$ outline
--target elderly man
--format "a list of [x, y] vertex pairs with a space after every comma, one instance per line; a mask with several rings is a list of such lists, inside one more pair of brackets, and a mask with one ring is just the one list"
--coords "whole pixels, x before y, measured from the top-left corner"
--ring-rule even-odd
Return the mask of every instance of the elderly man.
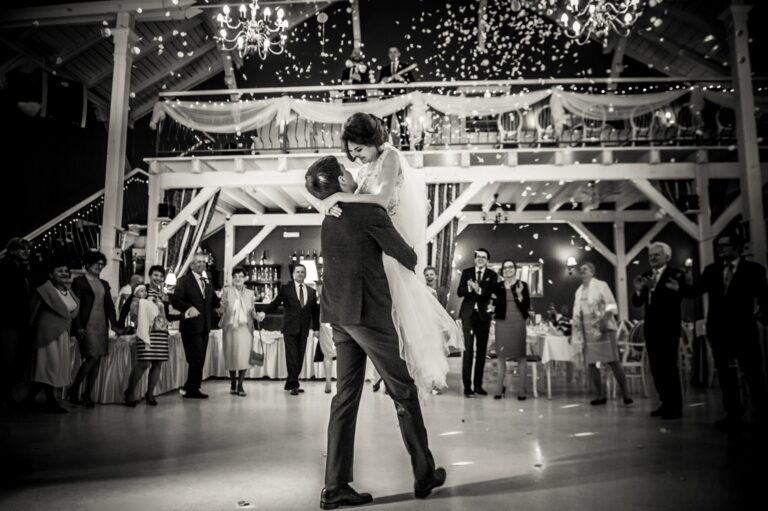
[[682, 393], [678, 362], [679, 341], [681, 336], [681, 299], [692, 295], [690, 286], [686, 284], [684, 272], [668, 265], [672, 254], [671, 247], [665, 243], [655, 242], [648, 247], [648, 256], [651, 269], [634, 279], [635, 292], [632, 297], [634, 307], [645, 307], [644, 333], [649, 363], [655, 386], [659, 395], [661, 406], [650, 414], [655, 417], [659, 416], [667, 421], [682, 418]]

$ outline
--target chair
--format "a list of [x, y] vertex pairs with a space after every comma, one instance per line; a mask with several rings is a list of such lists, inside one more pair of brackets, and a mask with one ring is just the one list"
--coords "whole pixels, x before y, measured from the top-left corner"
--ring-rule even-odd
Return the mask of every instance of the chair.
[[655, 116], [653, 112], [637, 113], [637, 110], [633, 110], [630, 116], [631, 129], [631, 137], [632, 145], [637, 145], [638, 142], [643, 143], [651, 143], [652, 145], [655, 125]]
[[[621, 324], [619, 331], [618, 344], [621, 363], [624, 369], [628, 383], [633, 379], [640, 379], [642, 386], [644, 399], [648, 397], [647, 381], [646, 374], [648, 369], [642, 320], [634, 323], [624, 320]], [[616, 385], [613, 385], [613, 378], [609, 378], [608, 381], [610, 385], [608, 389], [609, 395], [615, 398], [616, 392]]]
[[536, 137], [539, 147], [546, 145], [553, 145], [557, 143], [554, 124], [550, 107], [546, 104], [538, 112], [536, 116]]
[[521, 117], [519, 112], [515, 111], [511, 111], [500, 114], [497, 118], [497, 126], [499, 134], [499, 143], [502, 144], [514, 142], [514, 143], [518, 143], [519, 132], [521, 125]]
[[603, 137], [606, 125], [606, 117], [604, 111], [601, 110], [594, 113], [598, 114], [594, 117], [585, 117], [583, 120], [583, 128], [582, 145], [598, 145], [603, 141]]
[[679, 144], [689, 142], [696, 142], [702, 138], [703, 119], [700, 112], [694, 112], [692, 104], [686, 104], [681, 107], [677, 113], [677, 128], [676, 139]]
[[720, 107], [716, 114], [717, 134], [717, 139], [720, 144], [731, 144], [735, 139], [735, 130], [736, 122], [735, 111], [732, 109], [724, 107]]
[[537, 140], [537, 118], [533, 110], [526, 110], [522, 112], [522, 119], [518, 137], [518, 141], [522, 144], [526, 144], [526, 146], [531, 146], [535, 144]]

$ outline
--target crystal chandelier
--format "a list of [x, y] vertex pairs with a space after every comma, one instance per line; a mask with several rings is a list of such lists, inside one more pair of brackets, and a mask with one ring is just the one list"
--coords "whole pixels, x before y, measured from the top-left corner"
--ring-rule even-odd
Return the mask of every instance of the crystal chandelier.
[[[258, 0], [252, 0], [250, 5], [240, 4], [237, 21], [230, 17], [230, 8], [225, 4], [216, 18], [220, 28], [219, 35], [215, 37], [225, 51], [237, 50], [241, 57], [245, 57], [251, 54], [257, 54], [263, 61], [269, 53], [277, 55], [284, 51], [287, 36], [284, 32], [288, 25], [282, 8], [277, 9], [275, 18], [273, 20], [271, 8], [265, 7], [260, 15]], [[231, 32], [235, 33], [230, 37]]]
[[642, 14], [643, 0], [567, 0], [566, 7], [567, 11], [561, 15], [560, 20], [564, 27], [566, 35], [574, 40], [580, 45], [586, 44], [593, 37], [602, 40], [606, 45], [610, 36], [614, 33], [622, 37], [628, 36], [634, 24]]

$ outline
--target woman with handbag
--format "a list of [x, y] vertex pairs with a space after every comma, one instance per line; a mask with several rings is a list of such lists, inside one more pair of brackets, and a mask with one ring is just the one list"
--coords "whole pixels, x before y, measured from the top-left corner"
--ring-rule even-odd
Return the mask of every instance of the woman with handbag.
[[242, 397], [246, 396], [243, 385], [245, 375], [249, 367], [254, 335], [255, 295], [253, 291], [245, 287], [246, 271], [243, 267], [235, 267], [232, 272], [232, 285], [225, 287], [222, 291], [220, 308], [221, 320], [219, 324], [223, 331], [223, 349], [226, 368], [229, 372], [231, 383], [230, 394]]
[[136, 407], [135, 390], [145, 371], [149, 369], [147, 390], [144, 397], [147, 405], [156, 406], [157, 402], [154, 398], [154, 392], [159, 378], [163, 363], [169, 360], [169, 321], [178, 319], [179, 315], [170, 315], [169, 310], [169, 303], [168, 298], [163, 289], [166, 275], [164, 268], [156, 265], [151, 267], [149, 271], [150, 283], [146, 286], [136, 286], [132, 303], [132, 314], [137, 333], [136, 348], [136, 363], [133, 367], [129, 379], [128, 387], [124, 393], [125, 405], [131, 407]]
[[530, 296], [527, 284], [517, 278], [517, 269], [514, 261], [507, 259], [502, 264], [501, 272], [502, 278], [495, 286], [492, 292], [495, 317], [495, 331], [498, 379], [498, 393], [494, 395], [494, 399], [501, 399], [505, 394], [504, 381], [507, 369], [506, 363], [508, 359], [517, 360], [520, 374], [520, 387], [518, 391], [518, 400], [526, 400], [526, 379], [527, 369], [526, 338], [527, 334], [526, 321], [529, 316], [530, 302]]
[[584, 361], [588, 366], [590, 380], [597, 397], [590, 402], [591, 405], [605, 405], [607, 401], [599, 369], [596, 364], [599, 362], [607, 365], [611, 368], [621, 390], [625, 404], [630, 404], [634, 401], [629, 397], [625, 375], [619, 360], [617, 341], [617, 323], [615, 317], [618, 311], [615, 298], [606, 282], [594, 278], [595, 267], [591, 262], [581, 263], [579, 274], [582, 283], [576, 291], [573, 309], [573, 318], [572, 343], [583, 342]]

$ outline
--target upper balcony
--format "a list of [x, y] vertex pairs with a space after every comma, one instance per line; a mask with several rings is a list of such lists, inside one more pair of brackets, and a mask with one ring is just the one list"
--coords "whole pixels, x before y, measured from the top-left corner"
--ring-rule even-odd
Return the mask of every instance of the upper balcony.
[[[624, 79], [519, 80], [500, 82], [422, 82], [404, 85], [382, 85], [268, 88], [235, 90], [163, 92], [153, 115], [153, 125], [157, 125], [156, 156], [162, 160], [177, 157], [230, 157], [250, 155], [306, 154], [340, 151], [342, 120], [355, 111], [378, 112], [405, 109], [411, 144], [405, 149], [428, 152], [501, 150], [529, 163], [616, 162], [652, 162], [664, 153], [670, 161], [694, 161], [703, 149], [709, 154], [706, 161], [736, 161], [736, 119], [730, 81], [722, 79], [700, 80], [666, 78]], [[766, 102], [760, 79], [755, 81], [756, 114], [759, 141], [768, 129], [768, 118], [759, 107]], [[393, 115], [392, 133], [396, 139], [401, 129]], [[605, 148], [612, 151], [611, 162], [601, 155]], [[401, 94], [387, 101], [392, 88]]]

